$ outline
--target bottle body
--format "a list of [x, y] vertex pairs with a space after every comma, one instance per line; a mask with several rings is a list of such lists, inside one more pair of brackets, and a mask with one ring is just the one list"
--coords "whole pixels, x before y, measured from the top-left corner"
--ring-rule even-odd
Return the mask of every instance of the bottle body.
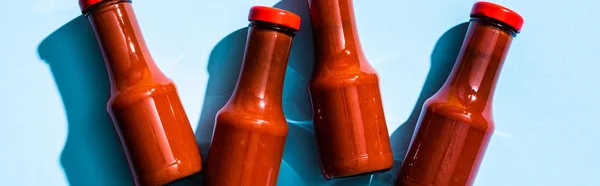
[[384, 116], [377, 74], [365, 72], [360, 72], [353, 76], [344, 78], [337, 77], [312, 80], [309, 86], [310, 95], [314, 111], [313, 120], [319, 148], [323, 174], [327, 178], [343, 177], [383, 170], [391, 168], [393, 161], [393, 156], [390, 148], [389, 138]]
[[309, 90], [313, 108], [313, 120], [318, 143], [323, 174], [327, 178], [343, 177], [390, 169], [393, 163], [393, 158], [381, 100], [378, 75], [369, 64], [363, 54], [360, 45], [354, 19], [354, 14], [351, 0], [326, 0], [322, 1], [309, 1], [315, 49], [316, 62], [312, 79], [309, 85]]
[[113, 121], [115, 129], [118, 134], [136, 184], [137, 185], [163, 185], [177, 180], [197, 172], [201, 171], [201, 159], [193, 132], [174, 85], [155, 65], [145, 44], [131, 5], [130, 1], [105, 1], [92, 6], [87, 14], [101, 48], [109, 74], [111, 85], [111, 97], [107, 106], [107, 110]]
[[452, 186], [472, 185], [490, 139], [494, 130], [494, 122], [488, 121], [480, 115], [469, 115], [464, 112], [464, 108], [455, 107], [448, 103], [437, 99], [430, 99], [425, 104], [413, 137], [410, 148], [402, 165], [396, 185], [403, 186], [423, 186], [427, 185]]
[[163, 185], [201, 171], [202, 162], [192, 129], [179, 98], [174, 83], [159, 84], [123, 92], [111, 98], [107, 109], [112, 119], [126, 155], [134, 178], [140, 185]]
[[268, 27], [276, 26], [266, 23], [252, 22], [249, 30], [244, 59], [239, 79], [234, 92], [227, 104], [219, 111], [216, 117], [215, 128], [208, 155], [205, 179], [205, 185], [209, 186], [228, 185], [276, 185], [288, 129], [282, 106], [282, 95], [283, 83], [292, 39], [292, 35]]
[[215, 129], [208, 156], [208, 163], [206, 171], [205, 182], [207, 186], [216, 185], [276, 185], [288, 129], [286, 121], [282, 114], [276, 113], [271, 114], [267, 113], [260, 114], [249, 112], [241, 107], [233, 105], [227, 105], [217, 113]]
[[496, 82], [514, 34], [489, 22], [484, 19], [474, 18], [471, 22], [459, 56], [450, 76], [442, 88], [425, 103], [406, 157], [402, 165], [396, 184], [404, 186], [447, 185], [453, 186], [472, 185], [495, 127], [492, 115], [492, 100]]

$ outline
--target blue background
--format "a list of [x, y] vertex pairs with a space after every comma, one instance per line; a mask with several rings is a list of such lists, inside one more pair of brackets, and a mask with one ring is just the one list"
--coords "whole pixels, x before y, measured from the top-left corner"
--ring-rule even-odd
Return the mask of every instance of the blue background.
[[[0, 135], [1, 185], [19, 186], [24, 185], [130, 185], [131, 181], [111, 123], [105, 111], [105, 103], [109, 95], [105, 67], [87, 20], [81, 16], [76, 0], [31, 0], [27, 1], [5, 1], [0, 16], [0, 98]], [[598, 142], [600, 98], [600, 20], [596, 14], [600, 1], [584, 0], [561, 1], [557, 0], [493, 0], [520, 13], [525, 19], [523, 30], [514, 41], [499, 79], [493, 106], [497, 127], [474, 185], [497, 186], [515, 185], [572, 186], [599, 185], [600, 149]], [[254, 5], [275, 6], [298, 13], [304, 18], [300, 31], [295, 39], [286, 77], [284, 101], [285, 112], [291, 126], [279, 178], [279, 185], [378, 185], [392, 183], [399, 164], [389, 172], [347, 179], [327, 181], [321, 179], [312, 129], [309, 100], [305, 89], [312, 67], [312, 41], [307, 6], [304, 0], [230, 0], [210, 1], [180, 0], [169, 3], [165, 1], [134, 1], [134, 7], [148, 45], [156, 62], [163, 71], [177, 83], [180, 96], [204, 153], [209, 141], [214, 114], [229, 97], [236, 80], [246, 35], [248, 9]], [[430, 1], [356, 0], [354, 4], [360, 37], [367, 57], [380, 75], [386, 117], [397, 161], [401, 160], [424, 100], [434, 93], [445, 79], [460, 47], [473, 0], [451, 1], [434, 0]], [[196, 175], [178, 185], [198, 182], [201, 176]]]

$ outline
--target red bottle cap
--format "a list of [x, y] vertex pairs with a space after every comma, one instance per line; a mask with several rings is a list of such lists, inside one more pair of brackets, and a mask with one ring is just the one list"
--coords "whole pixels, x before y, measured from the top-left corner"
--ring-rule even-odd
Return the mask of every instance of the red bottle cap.
[[79, 5], [82, 12], [83, 12], [88, 8], [93, 5], [103, 1], [104, 0], [79, 0]]
[[248, 18], [249, 21], [261, 21], [280, 25], [288, 27], [297, 30], [299, 30], [301, 19], [299, 16], [291, 12], [275, 8], [262, 6], [253, 6], [250, 10]]
[[478, 2], [474, 4], [470, 15], [473, 16], [475, 15], [488, 17], [496, 20], [506, 24], [514, 28], [517, 32], [521, 32], [520, 31], [524, 22], [523, 18], [517, 13], [507, 8], [493, 3], [487, 2]]

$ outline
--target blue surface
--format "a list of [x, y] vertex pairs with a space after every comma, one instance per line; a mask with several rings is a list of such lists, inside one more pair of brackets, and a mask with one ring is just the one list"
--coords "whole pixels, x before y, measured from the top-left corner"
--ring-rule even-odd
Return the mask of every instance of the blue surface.
[[[104, 110], [108, 92], [107, 76], [95, 41], [86, 20], [80, 15], [76, 0], [35, 0], [31, 1], [5, 1], [0, 16], [0, 82], [2, 86], [0, 108], [0, 143], [2, 164], [0, 185], [87, 185], [130, 185], [130, 177], [110, 121]], [[600, 109], [600, 88], [596, 85], [600, 80], [600, 20], [596, 14], [600, 1], [584, 0], [558, 1], [495, 0], [518, 12], [526, 19], [523, 30], [514, 41], [499, 79], [494, 100], [494, 114], [497, 127], [474, 185], [497, 186], [515, 185], [566, 186], [587, 186], [600, 185], [596, 177], [600, 171], [600, 145], [596, 144], [600, 118], [595, 116]], [[135, 1], [134, 6], [148, 45], [158, 66], [177, 83], [180, 95], [201, 146], [206, 147], [214, 114], [227, 99], [236, 80], [245, 39], [248, 9], [253, 5], [269, 5], [291, 10], [307, 18], [306, 3], [301, 0], [235, 0], [207, 1], [180, 0], [170, 4], [156, 1]], [[379, 73], [387, 122], [398, 163], [402, 158], [423, 101], [437, 90], [451, 67], [462, 39], [471, 6], [476, 1], [395, 1], [391, 0], [365, 1], [354, 1], [361, 41], [367, 57]], [[312, 130], [309, 101], [305, 88], [312, 66], [312, 42], [309, 22], [305, 18], [294, 43], [285, 84], [284, 105], [290, 128], [278, 185], [381, 185], [393, 181], [398, 166], [386, 173], [340, 180], [326, 181], [321, 178]], [[199, 176], [176, 185], [188, 185], [198, 181]]]

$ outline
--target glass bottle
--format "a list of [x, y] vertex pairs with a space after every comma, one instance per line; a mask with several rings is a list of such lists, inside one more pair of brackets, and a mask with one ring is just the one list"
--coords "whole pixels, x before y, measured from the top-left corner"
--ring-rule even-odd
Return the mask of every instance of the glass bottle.
[[163, 185], [201, 171], [201, 158], [193, 132], [173, 82], [162, 73], [155, 64], [145, 43], [134, 13], [130, 0], [80, 0], [79, 3], [83, 13], [88, 19], [94, 31], [102, 52], [109, 74], [111, 86], [111, 97], [107, 106], [107, 110], [113, 121], [115, 129], [119, 137], [136, 185]]
[[492, 99], [497, 79], [513, 38], [521, 29], [523, 22], [522, 17], [515, 12], [499, 5], [486, 2], [479, 2], [474, 4], [471, 14], [470, 24], [456, 63], [448, 79], [439, 91], [425, 102], [412, 141], [396, 182], [397, 186], [457, 186], [472, 185], [494, 129], [494, 122], [492, 116]]
[[327, 178], [343, 177], [385, 170], [392, 167], [393, 159], [380, 93], [378, 73], [369, 65], [360, 45], [354, 15], [352, 0], [308, 0], [310, 9], [316, 62], [309, 90], [313, 107], [313, 119], [320, 155], [323, 175]]
[[300, 28], [300, 17], [290, 12], [270, 7], [255, 6], [251, 8], [248, 18], [250, 22], [244, 58], [238, 81], [234, 92], [224, 107], [217, 113], [214, 132], [208, 155], [205, 179], [205, 185], [209, 186], [232, 185], [276, 185], [288, 130], [287, 122], [282, 109], [282, 94], [285, 74], [294, 33]]

